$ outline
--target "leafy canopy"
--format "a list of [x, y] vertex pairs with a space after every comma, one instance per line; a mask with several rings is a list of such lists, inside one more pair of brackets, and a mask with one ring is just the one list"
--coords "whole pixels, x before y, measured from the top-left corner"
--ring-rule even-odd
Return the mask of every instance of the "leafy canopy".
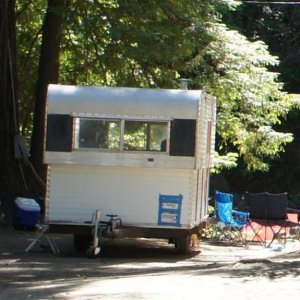
[[202, 83], [204, 79], [205, 85], [211, 93], [217, 96], [218, 102], [218, 134], [220, 135], [219, 148], [220, 153], [237, 152], [247, 165], [249, 170], [268, 170], [268, 160], [277, 156], [279, 151], [283, 151], [285, 144], [292, 141], [292, 135], [288, 133], [276, 132], [273, 128], [273, 124], [279, 124], [284, 116], [288, 113], [292, 103], [290, 97], [281, 91], [283, 85], [277, 81], [278, 74], [268, 71], [267, 67], [278, 63], [277, 59], [268, 53], [266, 45], [259, 41], [251, 43], [236, 31], [228, 30], [224, 25], [214, 25], [216, 40], [209, 45], [207, 52], [214, 65], [214, 72], [210, 72], [205, 80], [201, 74], [197, 79]]
[[[277, 58], [270, 55], [265, 44], [259, 41], [251, 42], [236, 31], [230, 29], [220, 21], [223, 14], [235, 6], [236, 1], [188, 0], [92, 0], [86, 1], [72, 0], [65, 18], [64, 35], [61, 46], [60, 69], [60, 83], [165, 88], [178, 88], [178, 78], [185, 77], [192, 79], [192, 88], [204, 89], [218, 98], [217, 145], [217, 166], [234, 166], [240, 159], [245, 162], [249, 170], [267, 170], [269, 161], [284, 150], [284, 145], [293, 139], [290, 133], [275, 132], [274, 125], [279, 123], [287, 113], [292, 101], [282, 90], [282, 86], [278, 79], [278, 74], [268, 71], [269, 67], [278, 63]], [[41, 6], [45, 2], [40, 0], [31, 2], [26, 8], [27, 15], [33, 19], [19, 18], [19, 25], [18, 40], [20, 45], [19, 64], [22, 89], [31, 95], [35, 77], [28, 78], [22, 59], [30, 49], [33, 54], [27, 55], [28, 63], [35, 66], [36, 60], [35, 51], [31, 50], [39, 48], [38, 34], [41, 24], [35, 14], [38, 8], [42, 12]], [[31, 97], [27, 96], [20, 99], [23, 104], [22, 109]]]

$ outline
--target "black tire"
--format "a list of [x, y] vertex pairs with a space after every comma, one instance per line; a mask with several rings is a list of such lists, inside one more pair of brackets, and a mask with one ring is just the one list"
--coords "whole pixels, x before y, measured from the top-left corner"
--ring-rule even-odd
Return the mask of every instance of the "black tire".
[[192, 243], [191, 236], [189, 233], [189, 235], [177, 238], [175, 238], [175, 252], [176, 254], [187, 255], [192, 253]]
[[92, 235], [74, 234], [73, 239], [73, 243], [75, 248], [77, 252], [86, 252], [89, 248], [91, 244], [93, 239]]

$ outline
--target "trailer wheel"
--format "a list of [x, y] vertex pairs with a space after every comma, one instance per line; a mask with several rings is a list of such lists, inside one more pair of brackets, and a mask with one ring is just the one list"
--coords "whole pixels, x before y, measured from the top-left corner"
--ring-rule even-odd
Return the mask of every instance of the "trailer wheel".
[[87, 253], [88, 258], [95, 258], [100, 254], [101, 248], [99, 247], [91, 247], [93, 246], [89, 247], [86, 253]]
[[192, 241], [191, 236], [189, 233], [187, 236], [179, 237], [180, 238], [175, 238], [175, 253], [177, 254], [181, 254], [185, 255], [193, 253], [192, 252]]
[[81, 252], [86, 252], [89, 248], [91, 244], [92, 240], [92, 235], [76, 234], [74, 234], [73, 239], [73, 243], [76, 250], [76, 251]]

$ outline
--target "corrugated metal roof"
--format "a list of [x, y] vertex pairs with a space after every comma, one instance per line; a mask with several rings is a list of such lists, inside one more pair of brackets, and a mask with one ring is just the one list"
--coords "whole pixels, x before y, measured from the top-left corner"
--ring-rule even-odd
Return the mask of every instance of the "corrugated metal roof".
[[198, 107], [202, 92], [201, 90], [150, 89], [146, 88], [128, 88], [85, 86], [57, 85], [50, 84], [48, 88], [48, 113], [59, 114], [95, 114], [113, 116], [129, 116], [177, 118], [190, 119], [197, 119]]

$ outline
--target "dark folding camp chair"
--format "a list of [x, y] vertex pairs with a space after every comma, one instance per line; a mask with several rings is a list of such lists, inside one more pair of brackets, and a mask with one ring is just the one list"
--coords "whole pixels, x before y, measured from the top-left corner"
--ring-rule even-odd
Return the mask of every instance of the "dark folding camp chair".
[[226, 242], [238, 242], [243, 244], [247, 247], [247, 236], [243, 232], [243, 228], [250, 224], [250, 213], [233, 209], [233, 194], [224, 193], [217, 191], [215, 195], [215, 210], [216, 218], [218, 222], [216, 226], [216, 230], [214, 234], [212, 234], [212, 240], [218, 240]]
[[251, 227], [252, 227], [254, 234], [253, 240], [258, 241], [265, 247], [270, 247], [275, 240], [280, 244], [285, 245], [287, 240], [287, 234], [290, 228], [298, 228], [298, 222], [293, 222], [288, 219], [287, 209], [288, 201], [288, 193], [271, 194], [273, 193], [263, 192], [265, 193], [258, 193], [254, 194], [250, 193], [246, 193], [245, 197], [248, 205], [252, 221]]

